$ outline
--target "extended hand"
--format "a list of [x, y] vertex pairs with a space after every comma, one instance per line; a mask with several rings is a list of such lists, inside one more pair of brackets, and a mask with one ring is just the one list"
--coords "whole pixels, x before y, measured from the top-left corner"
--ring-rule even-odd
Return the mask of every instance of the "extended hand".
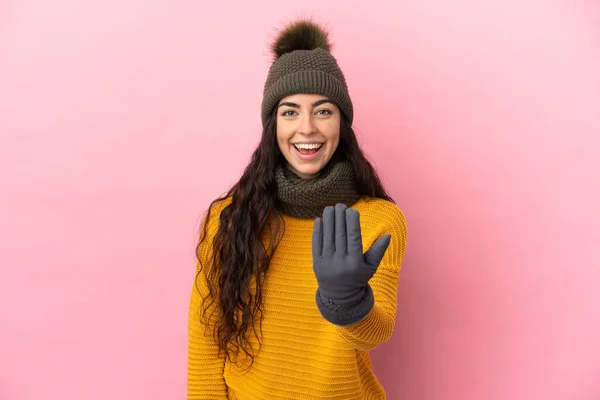
[[364, 295], [366, 286], [376, 271], [390, 242], [391, 235], [387, 234], [378, 239], [364, 255], [363, 253], [359, 211], [338, 203], [335, 207], [329, 206], [324, 209], [323, 219], [319, 218], [315, 220], [312, 239], [313, 267], [318, 283], [321, 296], [327, 299], [342, 303], [355, 301]]

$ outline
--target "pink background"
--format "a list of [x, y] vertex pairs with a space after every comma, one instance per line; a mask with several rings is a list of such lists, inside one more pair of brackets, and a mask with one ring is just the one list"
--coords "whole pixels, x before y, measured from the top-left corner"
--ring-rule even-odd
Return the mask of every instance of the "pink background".
[[268, 43], [276, 27], [296, 16], [311, 15], [330, 26], [337, 57], [347, 77], [356, 108], [355, 125], [366, 152], [372, 158], [408, 220], [410, 235], [400, 287], [397, 329], [391, 341], [372, 353], [375, 367], [392, 400], [504, 400], [508, 399], [589, 400], [600, 398], [600, 316], [600, 228], [600, 6], [594, 1], [391, 1], [215, 2], [126, 0], [105, 2], [6, 0], [0, 3], [0, 400], [49, 399], [183, 399], [186, 385], [187, 305], [194, 272], [194, 247], [199, 220], [209, 201], [236, 181], [259, 138], [261, 93], [269, 62]]

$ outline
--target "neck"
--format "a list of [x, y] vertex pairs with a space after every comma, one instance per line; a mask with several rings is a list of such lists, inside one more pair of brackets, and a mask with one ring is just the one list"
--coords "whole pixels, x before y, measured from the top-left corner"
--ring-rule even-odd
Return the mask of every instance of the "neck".
[[336, 161], [332, 160], [322, 169], [318, 175], [309, 179], [304, 179], [293, 171], [285, 167], [280, 166], [276, 171], [276, 177], [278, 189], [277, 193], [279, 205], [278, 209], [285, 214], [301, 218], [314, 218], [322, 215], [323, 209], [327, 206], [342, 203], [350, 206], [360, 198], [355, 188], [355, 176], [353, 167], [349, 161]]
[[286, 165], [287, 170], [291, 172], [297, 176], [304, 181], [312, 181], [316, 179], [320, 176], [320, 171], [315, 174], [303, 174], [294, 169], [288, 162]]

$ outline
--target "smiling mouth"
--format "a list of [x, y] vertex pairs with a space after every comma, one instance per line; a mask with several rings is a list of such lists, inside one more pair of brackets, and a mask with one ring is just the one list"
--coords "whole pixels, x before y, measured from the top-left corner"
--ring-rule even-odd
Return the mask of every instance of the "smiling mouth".
[[309, 144], [293, 144], [293, 145], [301, 155], [310, 155], [315, 153], [318, 152], [323, 145], [323, 143], [311, 143]]

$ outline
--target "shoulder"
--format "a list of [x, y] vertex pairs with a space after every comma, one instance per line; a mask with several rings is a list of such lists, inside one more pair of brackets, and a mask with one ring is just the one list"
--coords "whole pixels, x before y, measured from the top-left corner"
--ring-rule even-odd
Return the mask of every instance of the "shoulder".
[[219, 199], [211, 203], [204, 215], [201, 227], [203, 231], [206, 225], [208, 235], [211, 236], [217, 231], [219, 226], [221, 213], [226, 207], [230, 205], [232, 201], [231, 196]]
[[207, 214], [210, 214], [210, 218], [219, 217], [222, 211], [228, 206], [232, 203], [232, 198], [233, 197], [229, 196], [227, 197], [218, 199], [214, 201], [211, 204], [207, 210]]
[[400, 228], [406, 229], [406, 219], [402, 210], [394, 203], [385, 199], [363, 197], [351, 207], [359, 211], [361, 215], [361, 219], [365, 219], [375, 224], [390, 225], [396, 225]]
[[220, 217], [222, 212], [231, 202], [231, 197], [226, 197], [228, 198], [221, 199], [211, 202], [204, 214], [200, 227], [198, 237], [198, 242], [196, 248], [196, 255], [201, 262], [208, 262], [211, 255], [215, 236], [217, 234], [220, 222]]
[[408, 234], [406, 218], [402, 210], [394, 203], [390, 201], [382, 199], [363, 197], [351, 207], [359, 211], [361, 222], [361, 230], [370, 232], [376, 237], [389, 233], [392, 237], [392, 243], [399, 247], [402, 253], [405, 247]]

